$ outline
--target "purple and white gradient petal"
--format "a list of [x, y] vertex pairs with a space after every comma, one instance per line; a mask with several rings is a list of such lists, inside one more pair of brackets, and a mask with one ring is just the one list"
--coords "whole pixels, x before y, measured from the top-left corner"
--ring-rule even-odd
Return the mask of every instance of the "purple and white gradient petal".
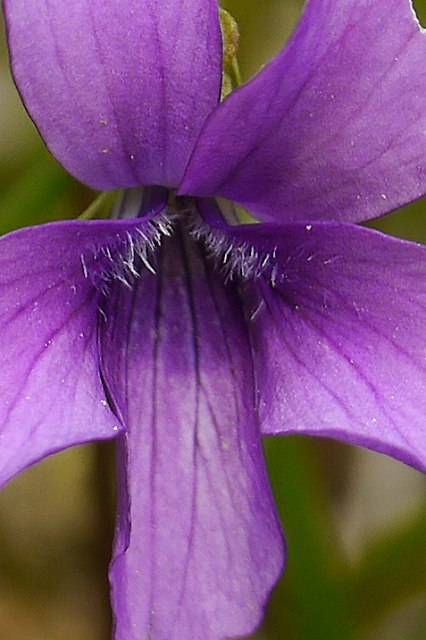
[[203, 638], [207, 640], [247, 634], [261, 621], [265, 600], [283, 567], [283, 542], [264, 467], [258, 420], [255, 412], [254, 382], [249, 340], [236, 286], [226, 285], [205, 258], [202, 245], [196, 244], [181, 226], [156, 254], [155, 275], [145, 270], [131, 290], [115, 283], [104, 303], [101, 330], [101, 351], [103, 375], [127, 430], [121, 439], [119, 450], [119, 517], [111, 576], [117, 640], [138, 640], [149, 636], [158, 640]]

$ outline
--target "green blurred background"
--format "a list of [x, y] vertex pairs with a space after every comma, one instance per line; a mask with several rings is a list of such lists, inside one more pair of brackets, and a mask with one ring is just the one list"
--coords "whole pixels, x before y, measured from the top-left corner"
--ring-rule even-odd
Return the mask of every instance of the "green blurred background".
[[[270, 474], [287, 538], [288, 568], [272, 599], [264, 625], [253, 638], [265, 640], [426, 640], [426, 537], [425, 480], [421, 474], [383, 456], [326, 441], [308, 441], [302, 438], [276, 438], [265, 442]], [[110, 618], [106, 572], [111, 542], [114, 513], [113, 496], [113, 447], [109, 444], [80, 447], [48, 459], [15, 479], [0, 496], [0, 640], [109, 640]], [[17, 96], [8, 72], [5, 41], [2, 33], [0, 67], [0, 234], [23, 225], [76, 216], [93, 200], [94, 194], [69, 178], [44, 149]], [[241, 32], [240, 63], [245, 80], [284, 45], [304, 5], [300, 0], [230, 0], [222, 3], [237, 19]], [[390, 216], [374, 225], [389, 233], [426, 243], [426, 202], [420, 202]], [[426, 20], [426, 0], [418, 0], [415, 5], [422, 20]]]

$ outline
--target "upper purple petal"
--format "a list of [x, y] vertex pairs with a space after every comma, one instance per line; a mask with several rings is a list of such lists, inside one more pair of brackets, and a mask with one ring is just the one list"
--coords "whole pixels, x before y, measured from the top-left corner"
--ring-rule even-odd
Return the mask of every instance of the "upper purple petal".
[[0, 483], [4, 483], [19, 471], [48, 454], [72, 445], [95, 439], [111, 438], [121, 431], [120, 423], [109, 407], [100, 373], [97, 336], [99, 285], [104, 282], [103, 259], [109, 263], [109, 259], [98, 251], [100, 247], [108, 248], [109, 254], [126, 246], [126, 233], [134, 229], [134, 222], [62, 222], [18, 231], [0, 239]]
[[259, 429], [254, 406], [253, 370], [247, 333], [236, 291], [214, 274], [197, 246], [180, 229], [166, 243], [153, 263], [157, 276], [140, 266], [141, 273], [130, 290], [117, 281], [109, 291], [103, 307], [105, 321], [102, 332], [103, 371], [112, 397], [128, 429], [120, 444], [119, 459], [119, 517], [111, 575], [116, 640], [171, 640], [218, 640], [248, 633], [258, 624], [268, 594], [282, 568], [283, 554], [282, 540], [265, 473]]
[[156, 184], [177, 187], [203, 122], [219, 99], [221, 80], [221, 39], [216, 0], [33, 0], [4, 0], [13, 74], [26, 106], [50, 150], [69, 172], [92, 187], [100, 189]]
[[426, 194], [426, 77], [423, 71], [426, 61], [426, 37], [419, 25], [409, 0], [388, 0], [385, 4], [369, 0], [310, 0], [295, 32], [287, 47], [248, 84], [234, 93], [213, 112], [202, 131], [179, 192], [191, 195], [220, 195], [236, 201], [248, 208], [261, 220], [279, 222], [302, 219], [359, 221], [378, 216]]
[[247, 283], [246, 300], [258, 387], [259, 413], [264, 433], [297, 433], [332, 437], [391, 455], [426, 471], [426, 247], [388, 237], [372, 230], [336, 223], [294, 224], [278, 227], [274, 225], [254, 225], [229, 230], [235, 241], [247, 243], [257, 251], [265, 270], [255, 281]]

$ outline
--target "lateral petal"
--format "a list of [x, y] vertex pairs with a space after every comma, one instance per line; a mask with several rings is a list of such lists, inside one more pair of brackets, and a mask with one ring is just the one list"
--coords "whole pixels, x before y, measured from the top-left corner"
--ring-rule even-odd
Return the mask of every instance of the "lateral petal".
[[130, 290], [117, 283], [104, 302], [106, 320], [102, 338], [103, 370], [111, 395], [128, 429], [119, 446], [119, 516], [111, 574], [116, 640], [168, 640], [221, 639], [248, 633], [259, 623], [265, 601], [283, 565], [282, 540], [265, 472], [257, 420], [254, 408], [252, 364], [246, 329], [235, 290], [213, 274], [199, 248], [179, 226], [174, 237], [166, 242], [154, 265], [157, 276], [145, 269]]
[[68, 2], [61, 0], [4, 0], [13, 75], [26, 106], [50, 150], [69, 172], [90, 186], [100, 190], [155, 184], [174, 187], [179, 183], [202, 124], [219, 99], [221, 82], [221, 37], [216, 0], [75, 0]]
[[97, 340], [98, 307], [100, 286], [104, 285], [106, 269], [111, 267], [109, 256], [126, 248], [127, 234], [135, 228], [135, 222], [120, 221], [72, 222], [50, 224], [21, 230], [0, 238], [0, 484], [4, 483], [21, 470], [49, 454], [75, 444], [97, 439], [106, 439], [116, 436], [122, 429], [120, 422], [110, 410], [100, 374]]
[[426, 247], [389, 237], [372, 230], [338, 223], [294, 224], [280, 226], [263, 224], [229, 229], [228, 234], [234, 240], [255, 248], [261, 264], [266, 265], [261, 275], [246, 283], [245, 302], [250, 329], [256, 373], [259, 412], [263, 434], [294, 433], [332, 437], [388, 454], [420, 469], [426, 470]]
[[259, 220], [283, 223], [298, 220], [360, 221], [379, 216], [426, 194], [426, 79], [423, 70], [426, 60], [426, 38], [416, 19], [410, 0], [388, 0], [387, 5], [369, 0], [308, 0], [304, 13], [292, 38], [284, 50], [250, 82], [229, 96], [211, 115], [198, 141], [180, 189], [181, 194], [204, 196], [220, 195], [246, 206]]

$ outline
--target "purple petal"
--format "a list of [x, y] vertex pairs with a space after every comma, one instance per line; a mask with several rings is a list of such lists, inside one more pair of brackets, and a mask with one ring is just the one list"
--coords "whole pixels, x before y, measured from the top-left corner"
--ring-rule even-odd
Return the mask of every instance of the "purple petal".
[[156, 260], [157, 277], [144, 269], [131, 291], [117, 282], [106, 299], [104, 310], [107, 321], [102, 341], [105, 378], [128, 431], [122, 439], [119, 457], [119, 519], [111, 575], [116, 623], [115, 640], [167, 640], [171, 638], [215, 640], [250, 632], [260, 621], [263, 605], [284, 563], [282, 541], [265, 473], [254, 401], [252, 364], [247, 334], [235, 290], [224, 286], [207, 265], [198, 247], [178, 229]]
[[110, 0], [48, 0], [4, 0], [13, 73], [25, 104], [52, 153], [76, 177], [94, 188], [105, 189], [153, 184], [177, 186], [203, 122], [219, 99], [221, 80], [221, 39], [216, 0], [128, 0], [121, 2]]
[[99, 288], [95, 283], [104, 283], [105, 269], [110, 263], [106, 255], [99, 252], [99, 247], [108, 248], [109, 255], [126, 247], [126, 233], [135, 228], [135, 222], [62, 222], [18, 231], [0, 239], [0, 484], [4, 483], [19, 471], [49, 454], [74, 444], [116, 436], [121, 429], [120, 423], [110, 410], [100, 375], [97, 336]]
[[423, 70], [426, 60], [426, 36], [417, 23], [410, 0], [388, 0], [385, 9], [382, 3], [369, 0], [310, 0], [296, 31], [288, 45], [254, 80], [233, 94], [212, 113], [200, 137], [180, 189], [181, 193], [203, 196], [220, 195], [239, 202], [264, 221], [319, 220], [337, 220], [358, 221], [378, 216], [426, 194], [426, 80]]
[[[372, 230], [336, 223], [295, 224], [278, 227], [272, 224], [229, 229], [233, 242], [246, 243], [256, 249], [262, 275], [247, 283], [246, 300], [258, 387], [259, 413], [264, 434], [296, 433], [331, 437], [386, 453], [426, 471], [426, 247], [388, 237]], [[246, 249], [246, 256], [254, 254]]]

